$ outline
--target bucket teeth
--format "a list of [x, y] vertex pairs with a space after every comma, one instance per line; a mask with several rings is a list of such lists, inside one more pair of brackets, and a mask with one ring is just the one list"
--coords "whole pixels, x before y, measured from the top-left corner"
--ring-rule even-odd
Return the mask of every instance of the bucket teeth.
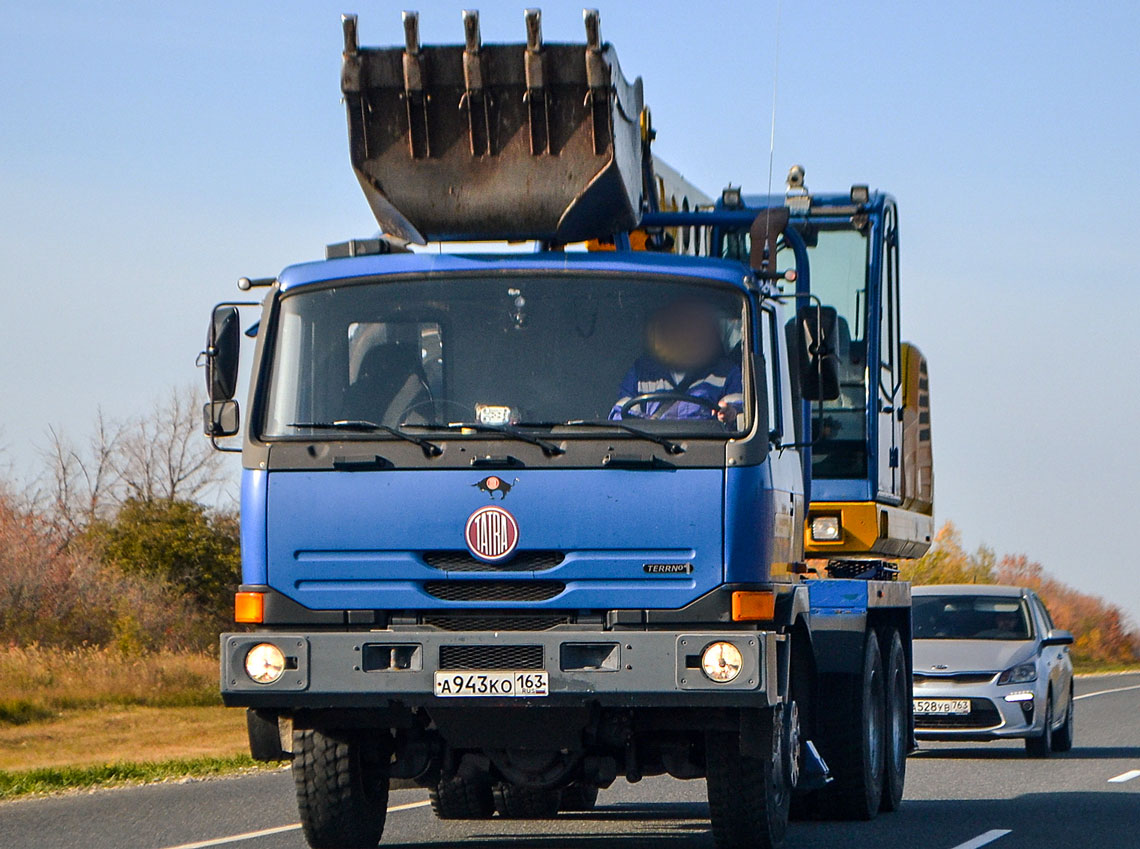
[[524, 17], [526, 25], [527, 45], [527, 50], [533, 52], [542, 50], [541, 9], [526, 9], [524, 13]]
[[586, 36], [587, 48], [593, 50], [601, 50], [600, 24], [600, 15], [598, 9], [584, 9], [583, 14]]
[[465, 42], [465, 48], [467, 52], [477, 53], [481, 45], [481, 39], [479, 23], [479, 14], [477, 10], [463, 10], [462, 14], [464, 26]]
[[405, 10], [402, 14], [402, 18], [405, 34], [405, 51], [409, 54], [414, 56], [419, 54], [420, 50], [419, 25], [418, 12]]

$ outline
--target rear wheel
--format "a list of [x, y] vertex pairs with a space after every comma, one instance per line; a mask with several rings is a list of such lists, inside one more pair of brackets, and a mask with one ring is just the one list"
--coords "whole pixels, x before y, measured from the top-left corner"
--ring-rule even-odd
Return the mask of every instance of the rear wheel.
[[711, 732], [706, 737], [707, 788], [711, 825], [717, 849], [777, 849], [783, 845], [787, 827], [791, 790], [787, 783], [787, 771], [783, 750], [785, 743], [782, 727], [777, 727], [772, 734], [773, 750], [770, 757], [762, 759], [741, 755], [739, 733]]
[[557, 816], [560, 803], [560, 795], [558, 789], [538, 789], [519, 786], [505, 782], [495, 783], [493, 790], [494, 807], [502, 817], [510, 819], [548, 819]]
[[599, 788], [593, 785], [574, 782], [561, 790], [559, 810], [567, 812], [584, 812], [594, 810], [599, 792]]
[[1029, 757], [1038, 758], [1047, 758], [1053, 747], [1053, 727], [1054, 718], [1053, 697], [1051, 689], [1047, 694], [1043, 729], [1039, 735], [1032, 737], [1026, 738], [1025, 743], [1027, 753]]
[[1074, 705], [1072, 687], [1070, 691], [1064, 724], [1053, 733], [1052, 746], [1052, 752], [1067, 752], [1072, 749], [1074, 737]]
[[890, 812], [897, 810], [901, 804], [904, 791], [907, 753], [910, 735], [910, 712], [908, 679], [904, 649], [898, 632], [892, 629], [887, 656], [885, 684], [886, 705], [885, 714], [884, 767], [883, 791], [879, 810]]
[[482, 780], [453, 776], [439, 779], [441, 780], [428, 792], [432, 810], [436, 817], [443, 820], [478, 819], [488, 819], [495, 813], [495, 806], [489, 779]]
[[882, 658], [876, 633], [869, 629], [865, 639], [862, 675], [855, 677], [830, 676], [821, 687], [827, 706], [819, 715], [824, 747], [823, 752], [834, 780], [820, 795], [822, 814], [836, 819], [851, 820], [871, 820], [879, 811], [883, 793], [885, 757], [884, 748], [886, 700]]
[[377, 846], [384, 828], [388, 795], [388, 766], [391, 752], [383, 746], [349, 732], [306, 730], [295, 733], [294, 740], [293, 772], [302, 830], [312, 849], [358, 849]]

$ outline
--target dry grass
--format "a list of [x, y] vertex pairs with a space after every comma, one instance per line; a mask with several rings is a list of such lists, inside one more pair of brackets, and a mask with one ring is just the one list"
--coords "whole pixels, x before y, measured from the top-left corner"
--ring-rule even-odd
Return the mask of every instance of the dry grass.
[[34, 647], [0, 649], [0, 727], [46, 720], [68, 711], [112, 706], [199, 707], [219, 705], [217, 659], [205, 653], [162, 651], [128, 655], [116, 649], [102, 648], [57, 649]]
[[0, 772], [53, 768], [100, 766], [114, 763], [212, 758], [234, 758], [249, 754], [244, 711], [219, 707], [183, 707], [171, 708], [125, 707], [71, 712], [55, 719], [16, 726], [0, 726]]

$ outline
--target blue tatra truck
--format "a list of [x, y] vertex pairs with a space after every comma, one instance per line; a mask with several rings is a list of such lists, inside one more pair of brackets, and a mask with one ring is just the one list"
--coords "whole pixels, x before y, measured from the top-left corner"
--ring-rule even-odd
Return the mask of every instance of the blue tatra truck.
[[790, 815], [862, 820], [899, 807], [912, 738], [910, 593], [893, 564], [928, 550], [933, 527], [928, 376], [923, 355], [900, 339], [898, 217], [893, 198], [858, 185], [840, 194], [810, 194], [797, 166], [781, 195], [749, 196], [730, 186], [714, 202], [650, 155], [653, 133], [639, 80], [627, 82], [590, 11], [584, 43], [544, 43], [538, 11], [527, 11], [525, 44], [482, 45], [476, 13], [466, 12], [463, 45], [421, 46], [415, 14], [404, 13], [405, 45], [384, 50], [359, 47], [354, 16], [346, 16], [342, 82], [353, 165], [381, 234], [328, 247], [326, 258], [238, 284], [264, 290], [259, 320], [243, 332], [255, 342], [243, 428], [236, 393], [243, 303], [214, 308], [204, 358], [209, 396], [204, 427], [217, 448], [241, 451], [242, 584], [234, 602], [238, 631], [221, 635], [221, 691], [226, 705], [246, 707], [254, 757], [291, 760], [304, 834], [313, 847], [375, 846], [382, 834], [390, 779], [403, 778], [426, 788], [438, 818], [543, 817], [593, 807], [600, 787], [653, 775], [706, 780], [712, 831], [720, 848], [781, 846]]

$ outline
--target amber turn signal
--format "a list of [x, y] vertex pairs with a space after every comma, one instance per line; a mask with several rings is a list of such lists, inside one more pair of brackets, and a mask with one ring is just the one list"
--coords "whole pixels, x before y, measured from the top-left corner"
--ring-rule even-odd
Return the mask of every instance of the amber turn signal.
[[259, 592], [237, 592], [235, 596], [235, 622], [247, 624], [262, 624], [264, 619], [264, 594]]
[[775, 607], [775, 596], [773, 592], [737, 591], [732, 593], [732, 621], [770, 621], [774, 619]]

